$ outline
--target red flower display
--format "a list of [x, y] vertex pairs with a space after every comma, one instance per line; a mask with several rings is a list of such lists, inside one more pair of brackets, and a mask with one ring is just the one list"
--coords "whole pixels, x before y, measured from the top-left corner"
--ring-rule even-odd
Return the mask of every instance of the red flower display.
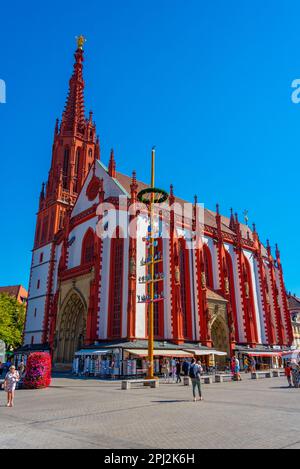
[[49, 386], [51, 382], [51, 358], [49, 354], [44, 352], [36, 352], [29, 355], [27, 362], [26, 371], [25, 377], [23, 381], [24, 388], [29, 389], [38, 389], [45, 388]]

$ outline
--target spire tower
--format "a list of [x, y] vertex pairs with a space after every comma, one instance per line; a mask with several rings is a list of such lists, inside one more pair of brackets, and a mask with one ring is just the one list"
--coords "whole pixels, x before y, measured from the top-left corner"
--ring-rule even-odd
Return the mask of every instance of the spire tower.
[[64, 111], [63, 113], [61, 131], [72, 132], [82, 134], [84, 134], [85, 128], [84, 99], [83, 65], [84, 57], [83, 48], [78, 48], [74, 53], [75, 62], [73, 68], [73, 73], [69, 82], [69, 90]]
[[77, 40], [77, 48], [74, 55], [75, 59], [72, 75], [69, 82], [69, 90], [61, 122], [57, 119], [55, 125], [52, 152], [52, 159], [45, 194], [40, 199], [35, 241], [35, 248], [53, 241], [54, 236], [64, 225], [68, 206], [74, 206], [85, 179], [96, 159], [100, 158], [100, 146], [99, 139], [96, 134], [96, 127], [92, 119], [93, 115], [91, 111], [88, 118], [85, 117], [83, 67], [84, 56], [83, 47], [85, 40], [82, 35]]

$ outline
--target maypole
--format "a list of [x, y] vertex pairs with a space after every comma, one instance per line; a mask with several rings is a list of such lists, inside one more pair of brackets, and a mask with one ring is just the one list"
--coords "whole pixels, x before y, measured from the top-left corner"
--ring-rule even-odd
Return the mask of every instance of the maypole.
[[164, 277], [162, 273], [155, 273], [155, 268], [156, 264], [163, 262], [162, 255], [158, 250], [158, 239], [162, 237], [161, 231], [155, 227], [155, 204], [159, 204], [165, 202], [168, 198], [167, 192], [161, 189], [155, 188], [155, 148], [152, 148], [151, 163], [151, 186], [139, 192], [138, 197], [139, 201], [148, 206], [149, 216], [149, 221], [147, 237], [145, 239], [147, 251], [146, 259], [141, 261], [141, 265], [147, 268], [146, 276], [139, 279], [140, 283], [146, 284], [146, 296], [138, 298], [139, 303], [144, 303], [148, 305], [148, 366], [147, 379], [154, 379], [154, 304], [164, 300], [164, 295], [155, 293], [155, 283], [163, 281]]

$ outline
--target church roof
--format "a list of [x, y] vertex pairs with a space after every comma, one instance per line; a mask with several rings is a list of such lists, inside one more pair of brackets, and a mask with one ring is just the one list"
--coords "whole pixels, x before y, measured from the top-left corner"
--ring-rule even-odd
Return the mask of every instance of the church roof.
[[[204, 207], [204, 223], [209, 226], [213, 228], [217, 228], [216, 219], [216, 213]], [[125, 190], [130, 194], [131, 177], [119, 172], [116, 173], [116, 178]], [[226, 232], [235, 236], [235, 232], [230, 229], [230, 218], [225, 216], [221, 215], [221, 219], [222, 231]], [[240, 226], [242, 237], [247, 239], [248, 235], [250, 240], [252, 240], [252, 233], [251, 228], [241, 223]], [[150, 186], [142, 182], [137, 180], [138, 192]], [[189, 202], [181, 198], [175, 197], [175, 202], [182, 205]]]
[[300, 298], [294, 295], [288, 295], [288, 299], [289, 309], [300, 308]]
[[0, 293], [5, 293], [11, 296], [17, 297], [20, 289], [21, 285], [15, 285], [13, 286], [6, 286], [0, 287]]
[[219, 292], [216, 292], [216, 291], [209, 288], [207, 288], [207, 296], [208, 300], [218, 301], [227, 302], [226, 298]]
[[27, 300], [28, 294], [27, 290], [21, 285], [14, 285], [12, 286], [4, 286], [0, 287], [0, 294], [4, 293], [10, 296], [14, 297], [21, 303], [25, 302]]

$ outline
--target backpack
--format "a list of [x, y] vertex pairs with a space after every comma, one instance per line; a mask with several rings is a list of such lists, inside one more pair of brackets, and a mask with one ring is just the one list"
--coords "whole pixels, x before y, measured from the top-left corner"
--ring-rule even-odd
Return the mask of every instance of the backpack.
[[193, 379], [197, 378], [196, 377], [195, 370], [195, 365], [191, 365], [189, 371], [189, 377]]

